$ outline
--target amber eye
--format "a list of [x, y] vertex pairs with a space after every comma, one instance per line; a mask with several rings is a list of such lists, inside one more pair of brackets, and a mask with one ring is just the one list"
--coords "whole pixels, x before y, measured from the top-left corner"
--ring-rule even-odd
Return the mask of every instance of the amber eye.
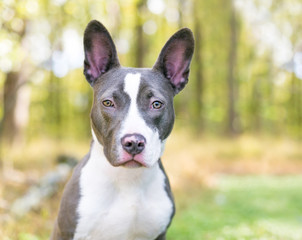
[[159, 101], [154, 101], [152, 104], [152, 108], [155, 109], [160, 109], [163, 105], [164, 104]]
[[112, 101], [110, 100], [105, 100], [101, 103], [106, 107], [114, 107], [114, 105]]

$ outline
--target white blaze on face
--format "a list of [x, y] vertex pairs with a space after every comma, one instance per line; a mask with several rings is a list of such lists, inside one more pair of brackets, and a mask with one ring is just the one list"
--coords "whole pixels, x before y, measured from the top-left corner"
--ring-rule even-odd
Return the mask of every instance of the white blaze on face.
[[[158, 131], [155, 129], [151, 129], [146, 123], [140, 114], [138, 108], [137, 103], [137, 99], [141, 78], [141, 74], [137, 73], [138, 74], [132, 74], [130, 73], [126, 75], [124, 82], [124, 91], [129, 95], [130, 99], [130, 104], [128, 112], [122, 125], [120, 133], [118, 137], [121, 138], [127, 134], [140, 134], [145, 137], [146, 141], [145, 149], [142, 153], [144, 161], [147, 166], [151, 166], [160, 158], [162, 151], [163, 145], [164, 143], [160, 140]], [[120, 154], [123, 151], [122, 146], [120, 146]]]

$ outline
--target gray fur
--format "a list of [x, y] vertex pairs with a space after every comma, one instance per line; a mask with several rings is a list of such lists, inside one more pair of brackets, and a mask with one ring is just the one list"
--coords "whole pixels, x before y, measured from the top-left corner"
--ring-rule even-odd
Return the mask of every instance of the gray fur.
[[79, 180], [82, 168], [84, 167], [87, 162], [89, 158], [90, 154], [87, 154], [77, 166], [76, 166], [70, 179], [66, 185], [63, 193], [60, 207], [58, 216], [55, 223], [55, 226], [50, 239], [53, 240], [69, 240], [73, 239], [76, 227], [78, 216], [76, 211], [77, 209], [80, 197], [80, 191]]

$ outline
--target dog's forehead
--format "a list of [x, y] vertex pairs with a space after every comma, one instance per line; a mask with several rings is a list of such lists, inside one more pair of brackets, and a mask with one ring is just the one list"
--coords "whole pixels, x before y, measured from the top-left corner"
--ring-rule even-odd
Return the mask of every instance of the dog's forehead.
[[96, 83], [93, 87], [95, 93], [99, 94], [106, 91], [107, 92], [113, 91], [115, 89], [121, 88], [124, 82], [124, 79], [127, 74], [126, 72], [117, 70], [112, 70], [100, 76]]
[[97, 95], [101, 95], [106, 92], [108, 94], [118, 91], [124, 91], [125, 84], [125, 80], [128, 79], [131, 81], [130, 75], [139, 75], [140, 88], [146, 88], [153, 89], [168, 95], [172, 94], [173, 89], [170, 85], [168, 80], [159, 72], [152, 69], [134, 68], [119, 68], [108, 72], [102, 76], [100, 78], [96, 83], [94, 87], [94, 90]]

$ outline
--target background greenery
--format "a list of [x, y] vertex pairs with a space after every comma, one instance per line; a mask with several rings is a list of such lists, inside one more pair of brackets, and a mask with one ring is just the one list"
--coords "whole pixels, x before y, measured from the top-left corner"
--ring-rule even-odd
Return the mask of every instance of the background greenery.
[[83, 31], [90, 20], [97, 19], [105, 25], [113, 36], [122, 65], [134, 67], [152, 67], [162, 47], [169, 37], [181, 27], [190, 27], [195, 34], [196, 46], [191, 68], [189, 85], [175, 98], [176, 126], [167, 144], [164, 161], [175, 192], [178, 212], [169, 232], [169, 239], [302, 239], [301, 177], [302, 163], [302, 93], [301, 58], [297, 57], [302, 50], [302, 4], [300, 0], [203, 0], [113, 0], [109, 1], [77, 0], [2, 0], [0, 4], [0, 92], [1, 99], [0, 116], [1, 121], [0, 132], [1, 141], [0, 164], [1, 171], [0, 200], [0, 239], [47, 239], [57, 212], [61, 191], [44, 200], [43, 205], [20, 218], [11, 214], [11, 203], [25, 193], [30, 186], [36, 185], [45, 174], [56, 167], [56, 159], [63, 155], [73, 156], [79, 159], [88, 151], [90, 139], [89, 115], [92, 98], [92, 92], [82, 73], [83, 52], [82, 45]]

